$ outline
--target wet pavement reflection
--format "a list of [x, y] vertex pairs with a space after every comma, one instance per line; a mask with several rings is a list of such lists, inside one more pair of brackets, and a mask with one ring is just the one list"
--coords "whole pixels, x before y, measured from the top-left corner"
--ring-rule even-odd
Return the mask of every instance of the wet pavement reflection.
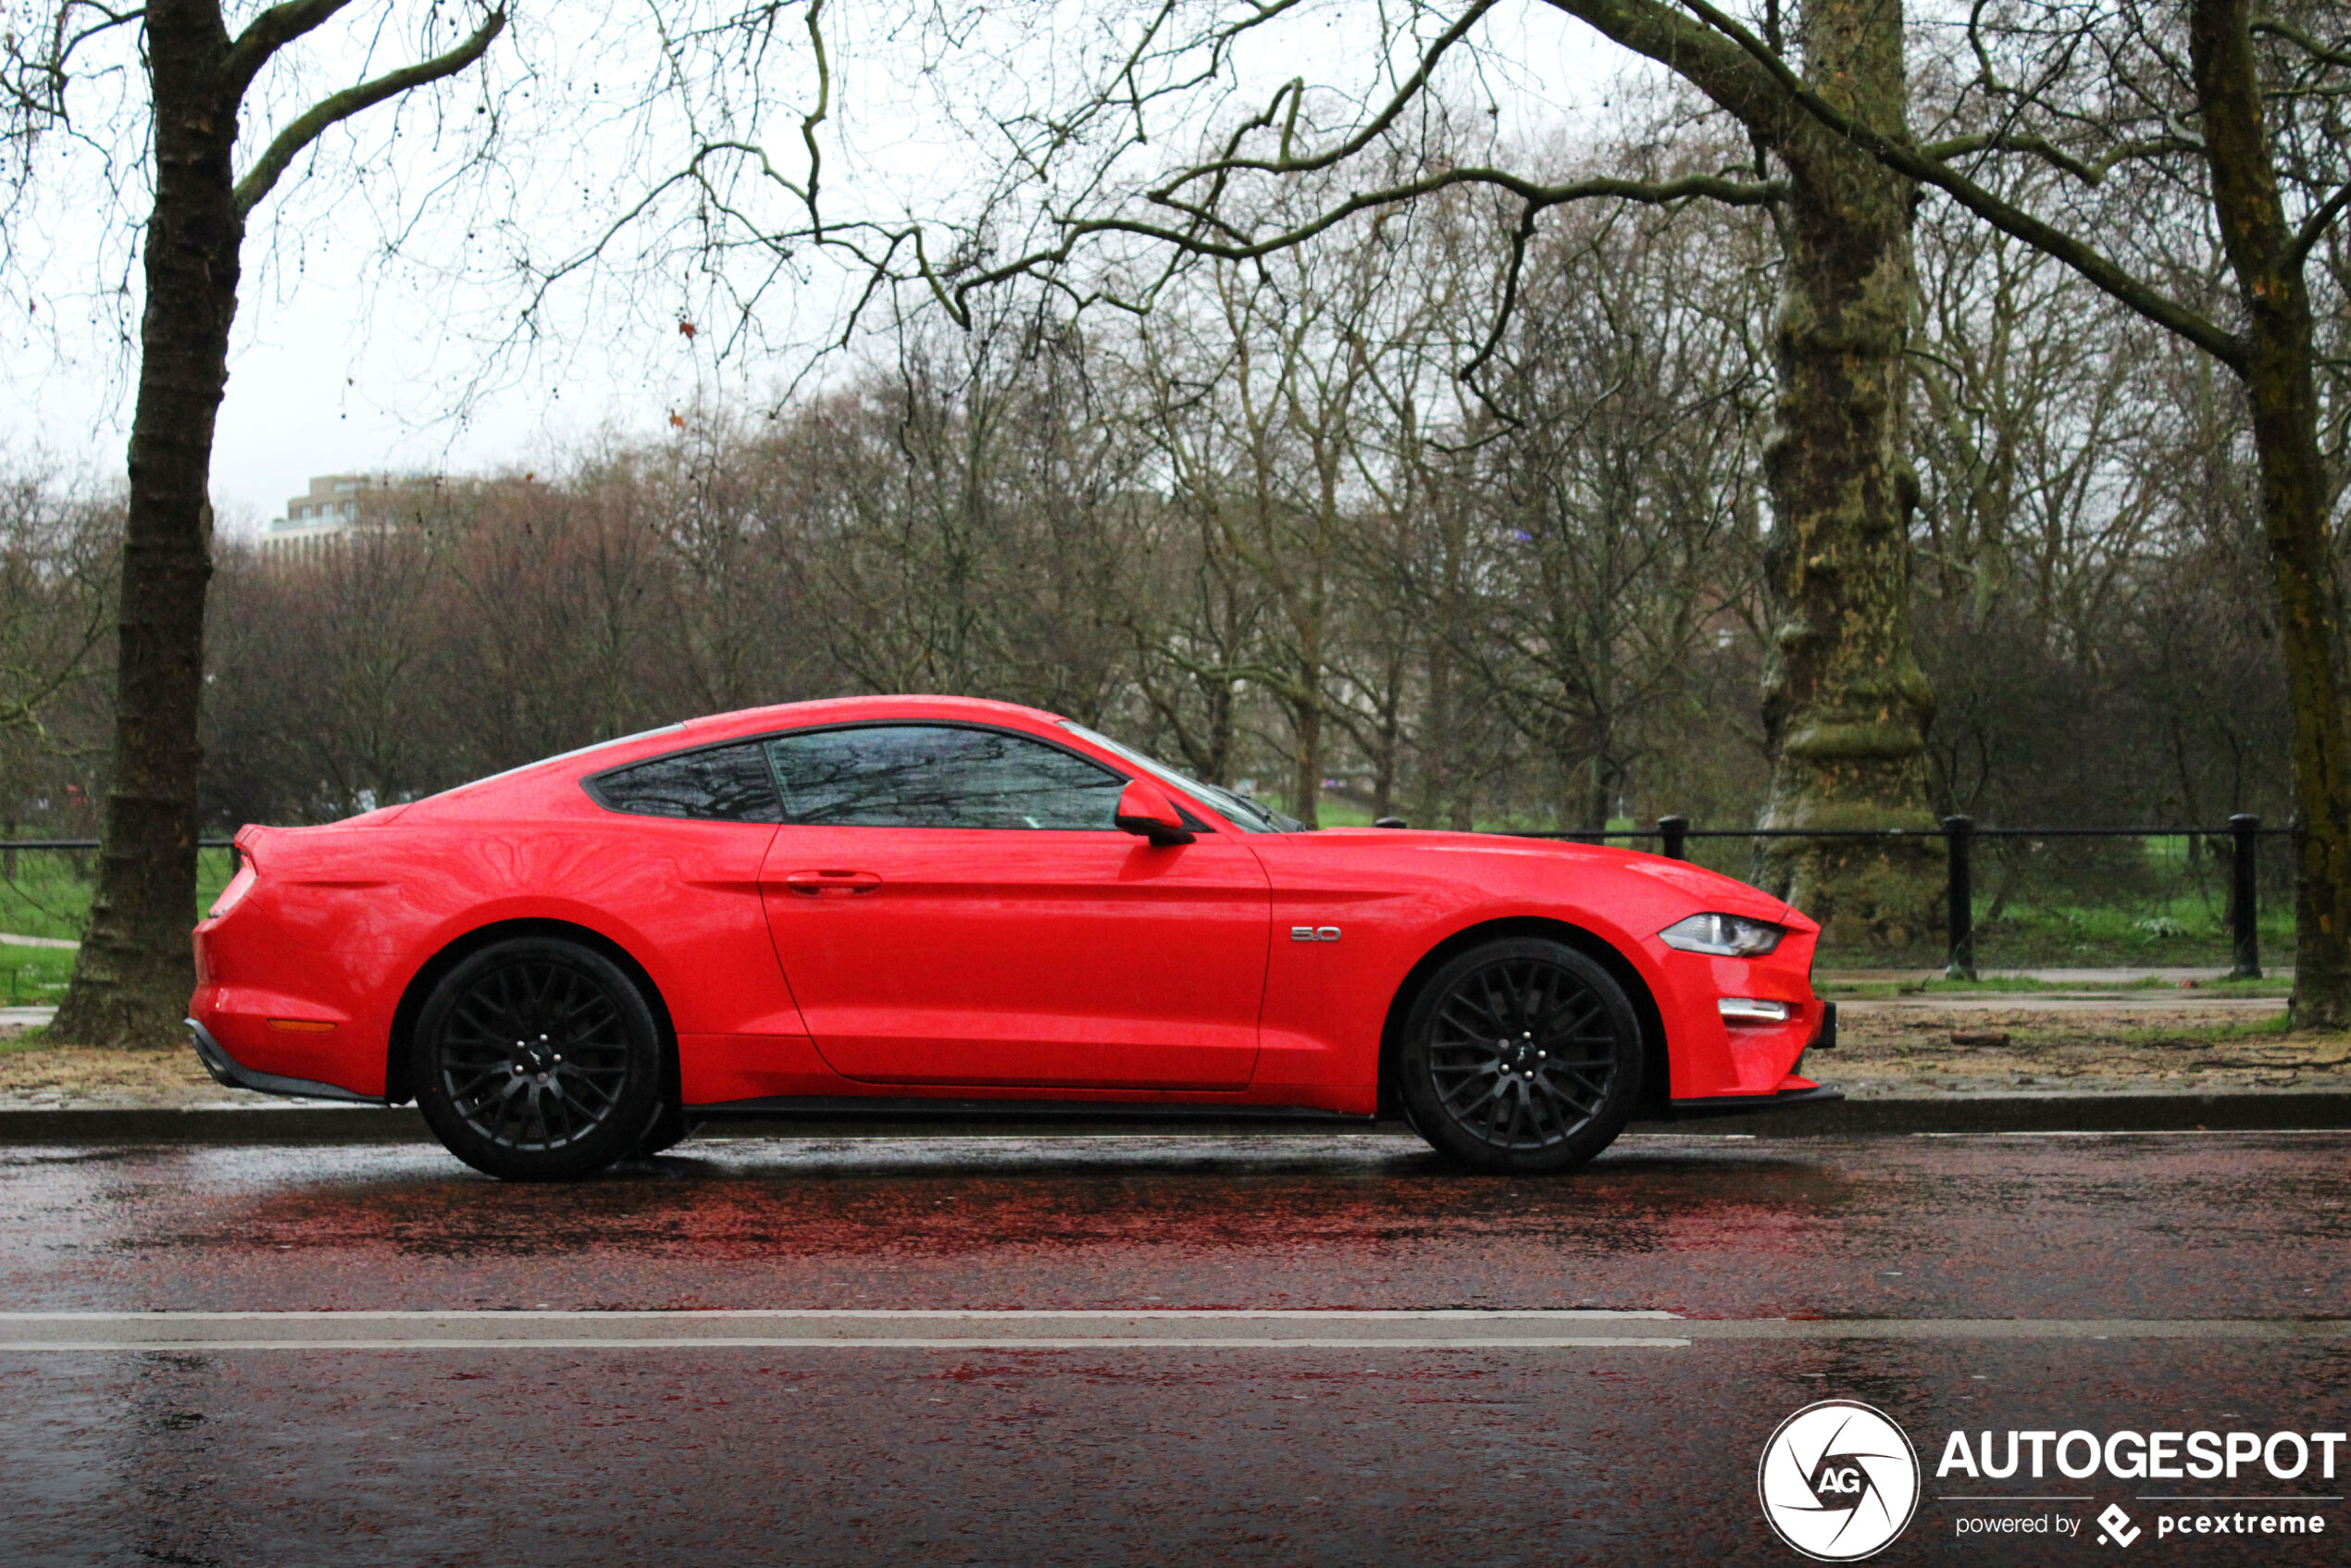
[[2351, 1288], [2351, 1134], [1784, 1140], [1636, 1136], [1568, 1181], [1461, 1176], [1402, 1138], [711, 1140], [588, 1183], [499, 1185], [424, 1147], [0, 1151], [0, 1295], [17, 1310], [827, 1307], [1655, 1307], [1694, 1315], [2250, 1316], [2332, 1313]]
[[[2351, 1413], [2351, 1342], [1985, 1338], [1704, 1343], [1672, 1350], [496, 1349], [0, 1354], [0, 1562], [1788, 1562], [1754, 1505], [1754, 1466], [1764, 1437], [1799, 1404], [1832, 1395], [1879, 1403], [1929, 1450], [1952, 1427], [2342, 1429]], [[661, 1160], [573, 1187], [502, 1187], [423, 1147], [0, 1151], [0, 1307], [23, 1312], [797, 1308], [1621, 1308], [1731, 1319], [2325, 1319], [2351, 1313], [2351, 1134], [1793, 1139], [1637, 1136], [1564, 1182], [1462, 1177], [1403, 1138], [1348, 1137], [699, 1140]], [[1957, 1505], [1931, 1499], [1882, 1562], [2059, 1562], [2100, 1550], [1959, 1538]], [[2244, 1555], [2236, 1543], [2165, 1541], [2167, 1562], [2342, 1562], [2341, 1536]]]

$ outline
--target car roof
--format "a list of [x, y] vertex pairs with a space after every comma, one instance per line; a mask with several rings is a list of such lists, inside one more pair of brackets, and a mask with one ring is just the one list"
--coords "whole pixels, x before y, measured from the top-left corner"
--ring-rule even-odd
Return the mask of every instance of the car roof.
[[414, 812], [419, 820], [586, 804], [585, 796], [574, 803], [573, 780], [668, 753], [804, 726], [905, 720], [997, 725], [1035, 731], [1059, 725], [1061, 716], [1015, 703], [956, 696], [914, 694], [847, 697], [763, 706], [690, 719], [537, 760], [369, 816], [369, 820], [389, 822]]
[[687, 721], [682, 729], [690, 743], [810, 725], [905, 718], [1004, 724], [1026, 729], [1058, 725], [1063, 716], [1029, 706], [995, 700], [931, 694], [899, 694], [824, 699], [744, 709]]

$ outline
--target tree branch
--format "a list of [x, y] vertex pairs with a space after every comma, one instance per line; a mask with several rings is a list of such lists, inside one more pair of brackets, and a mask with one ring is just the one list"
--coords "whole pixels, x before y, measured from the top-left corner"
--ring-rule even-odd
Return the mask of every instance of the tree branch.
[[1872, 154], [1889, 168], [1945, 192], [1985, 221], [2061, 262], [2127, 307], [2192, 342], [2241, 374], [2247, 364], [2248, 348], [2244, 340], [2202, 315], [2146, 286], [2097, 249], [1997, 196], [1905, 141], [1893, 138], [1840, 112], [1805, 86], [1790, 67], [1739, 23], [1704, 0], [1681, 0], [1690, 11], [1734, 42], [1770, 73], [1791, 100], [1829, 130]]
[[1789, 104], [1768, 61], [1760, 70], [1740, 47], [1656, 0], [1546, 0], [1553, 7], [1575, 17], [1621, 45], [1667, 67], [1695, 86], [1746, 126], [1781, 146], [1801, 115]]
[[[1326, 169], [1371, 144], [1391, 126], [1426, 85], [1440, 60], [1499, 0], [1475, 0], [1424, 52], [1417, 68], [1397, 90], [1377, 115], [1343, 142], [1321, 154], [1296, 159], [1291, 151], [1299, 108], [1304, 95], [1302, 79], [1284, 84], [1265, 111], [1233, 132], [1225, 157], [1186, 169], [1152, 195], [1170, 197], [1185, 184], [1234, 172], [1303, 173]], [[1239, 143], [1251, 129], [1270, 128], [1286, 97], [1289, 102], [1277, 156], [1272, 160], [1238, 156]]]
[[2351, 183], [2346, 183], [2309, 214], [2288, 246], [2283, 260], [2297, 271], [2329, 227], [2351, 203]]
[[2351, 67], [2351, 48], [2327, 45], [2307, 32], [2286, 22], [2269, 19], [2257, 19], [2249, 24], [2248, 31], [2254, 34], [2278, 37], [2295, 44], [2315, 59], [2329, 65]]
[[[507, 23], [503, 8], [493, 11], [469, 38], [450, 51], [329, 96], [295, 119], [270, 143], [252, 169], [236, 185], [233, 195], [241, 217], [249, 214], [274, 186], [292, 159], [333, 125], [413, 88], [456, 74], [479, 59]], [[332, 7], [343, 0], [308, 0], [312, 4]]]
[[222, 63], [222, 85], [226, 103], [238, 105], [260, 68], [284, 45], [317, 28], [348, 4], [350, 0], [287, 0], [259, 14], [231, 44]]
[[805, 19], [817, 76], [817, 95], [815, 104], [802, 118], [802, 132], [810, 163], [804, 198], [815, 243], [823, 243], [823, 222], [817, 206], [821, 168], [821, 151], [816, 130], [828, 115], [831, 82], [829, 63], [819, 21], [825, 0], [812, 0]]
[[1928, 144], [1921, 149], [1922, 156], [1940, 162], [1984, 151], [2037, 156], [2084, 183], [2096, 187], [2120, 164], [2140, 158], [2201, 150], [2198, 143], [2170, 135], [2123, 143], [2094, 163], [2081, 159], [2040, 136], [1981, 133], [1960, 136]]
[[1184, 230], [1113, 217], [1066, 224], [1057, 243], [956, 281], [951, 292], [933, 283], [960, 326], [971, 325], [965, 300], [974, 292], [1067, 261], [1083, 241], [1099, 234], [1123, 234], [1172, 246], [1188, 255], [1230, 262], [1250, 261], [1291, 249], [1365, 210], [1412, 202], [1461, 184], [1492, 185], [1513, 193], [1536, 211], [1584, 199], [1616, 199], [1660, 205], [1701, 197], [1735, 205], [1757, 205], [1783, 199], [1787, 190], [1782, 181], [1744, 182], [1718, 176], [1689, 176], [1656, 182], [1601, 177], [1559, 185], [1543, 185], [1502, 169], [1465, 166], [1375, 191], [1358, 193], [1294, 228], [1258, 240], [1241, 236], [1221, 241], [1204, 238], [1198, 226]]
[[[35, 125], [51, 120], [71, 126], [65, 101], [75, 53], [86, 43], [118, 28], [144, 20], [144, 7], [118, 12], [95, 0], [66, 0], [56, 11], [46, 47], [37, 48], [11, 30], [0, 43], [0, 101], [9, 107], [7, 129], [0, 133], [11, 139], [27, 134]], [[70, 31], [77, 11], [94, 10], [102, 19], [78, 31]]]

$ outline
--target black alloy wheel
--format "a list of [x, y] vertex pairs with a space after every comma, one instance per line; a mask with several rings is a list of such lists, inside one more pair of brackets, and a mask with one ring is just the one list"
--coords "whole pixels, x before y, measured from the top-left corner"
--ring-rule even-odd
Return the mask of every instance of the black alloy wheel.
[[421, 1112], [449, 1151], [476, 1168], [505, 1179], [565, 1179], [600, 1170], [641, 1147], [660, 1112], [661, 1044], [653, 1014], [638, 986], [613, 961], [586, 947], [558, 939], [525, 938], [498, 942], [459, 962], [434, 988], [419, 1016], [414, 1038], [413, 1077]]
[[1567, 944], [1536, 937], [1494, 940], [1454, 956], [1430, 976], [1409, 1013], [1399, 1061], [1399, 1091], [1414, 1128], [1440, 1152], [1478, 1172], [1543, 1175], [1573, 1169], [1600, 1152], [1628, 1123], [1639, 1095], [1643, 1061], [1640, 1026], [1622, 988], [1600, 964]]

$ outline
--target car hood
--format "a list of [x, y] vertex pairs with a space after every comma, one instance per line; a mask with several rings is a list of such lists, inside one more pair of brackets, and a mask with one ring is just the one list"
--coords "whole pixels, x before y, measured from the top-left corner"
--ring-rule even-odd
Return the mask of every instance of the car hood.
[[1735, 878], [1685, 861], [1613, 846], [1495, 833], [1402, 829], [1334, 828], [1299, 836], [1302, 840], [1326, 842], [1336, 852], [1375, 844], [1386, 852], [1437, 860], [1546, 858], [1589, 870], [1604, 869], [1652, 878], [1699, 901], [1707, 909], [1811, 930], [1813, 923], [1785, 901]]

